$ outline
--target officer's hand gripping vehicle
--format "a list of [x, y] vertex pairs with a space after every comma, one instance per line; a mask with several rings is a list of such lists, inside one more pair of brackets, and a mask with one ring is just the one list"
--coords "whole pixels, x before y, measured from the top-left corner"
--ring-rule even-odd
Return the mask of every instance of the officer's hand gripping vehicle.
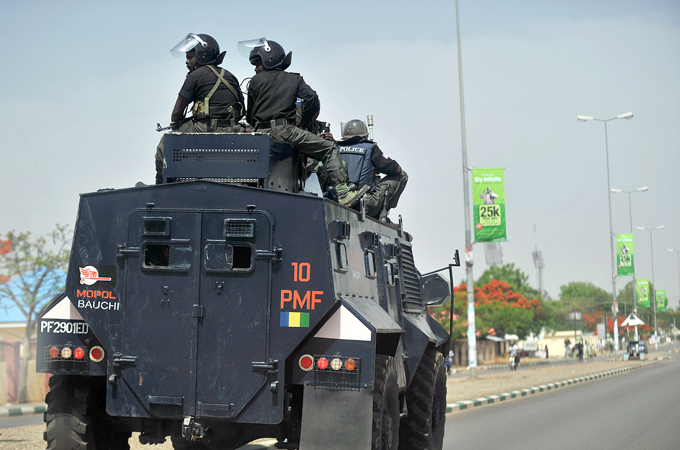
[[260, 437], [278, 438], [278, 449], [442, 449], [446, 404], [446, 376], [443, 355], [449, 352], [449, 335], [427, 313], [427, 304], [439, 304], [451, 298], [447, 282], [437, 276], [421, 277], [414, 264], [411, 236], [399, 225], [381, 222], [322, 198], [300, 192], [298, 155], [287, 145], [270, 141], [269, 134], [166, 134], [164, 185], [101, 191], [81, 195], [65, 292], [56, 298], [41, 315], [38, 326], [38, 371], [51, 374], [44, 438], [49, 449], [128, 450], [131, 432], [139, 432], [141, 443], [162, 443], [169, 435], [175, 449], [234, 449]]

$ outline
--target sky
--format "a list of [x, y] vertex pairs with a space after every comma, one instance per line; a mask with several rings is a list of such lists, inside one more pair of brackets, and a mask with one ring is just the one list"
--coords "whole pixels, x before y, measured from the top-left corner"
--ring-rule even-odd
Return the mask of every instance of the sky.
[[[225, 1], [12, 2], [0, 0], [0, 39], [6, 46], [0, 69], [0, 235], [14, 229], [44, 236], [58, 224], [74, 224], [80, 194], [103, 188], [124, 188], [154, 180], [154, 153], [160, 136], [155, 123], [166, 124], [187, 70], [182, 59], [172, 57], [169, 50], [189, 32], [211, 34], [228, 53], [222, 66], [242, 80], [253, 75], [253, 67], [237, 51], [237, 41], [262, 37], [277, 41], [294, 56], [290, 71], [301, 73], [321, 98], [321, 120], [331, 122], [331, 131], [339, 135], [340, 122], [374, 115], [376, 142], [409, 174], [409, 183], [391, 219], [402, 216], [405, 228], [414, 235], [414, 260], [422, 273], [447, 266], [457, 248], [463, 255], [465, 236], [461, 126], [455, 1], [261, 1], [248, 3]], [[544, 288], [552, 298], [558, 298], [561, 286], [573, 281], [589, 282], [612, 292], [605, 129], [602, 122], [578, 122], [577, 114], [606, 119], [631, 111], [635, 118], [607, 122], [611, 187], [629, 192], [645, 185], [650, 189], [630, 195], [637, 277], [653, 279], [658, 289], [665, 289], [671, 306], [677, 306], [680, 295], [680, 261], [666, 249], [680, 250], [680, 209], [678, 205], [680, 158], [680, 2], [670, 0], [626, 1], [460, 0], [460, 15], [468, 166], [476, 168], [504, 167], [508, 242], [502, 244], [503, 263], [514, 263], [538, 285], [531, 253], [537, 247], [545, 259]], [[620, 192], [611, 196], [613, 233], [630, 233], [629, 196]], [[473, 273], [476, 279], [487, 269], [483, 244], [475, 244]], [[666, 228], [653, 232], [653, 268], [649, 232], [634, 229], [662, 226]], [[463, 266], [453, 271], [457, 283], [467, 277]], [[617, 281], [619, 291], [632, 279], [626, 276]]]

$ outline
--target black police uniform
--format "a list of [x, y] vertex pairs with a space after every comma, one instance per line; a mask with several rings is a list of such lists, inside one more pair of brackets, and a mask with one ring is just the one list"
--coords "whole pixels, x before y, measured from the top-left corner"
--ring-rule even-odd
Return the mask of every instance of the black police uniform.
[[307, 85], [301, 75], [284, 71], [280, 69], [272, 69], [257, 73], [251, 80], [248, 89], [248, 98], [247, 121], [259, 131], [269, 132], [272, 137], [288, 143], [301, 153], [323, 163], [326, 168], [332, 185], [346, 183], [347, 177], [337, 150], [335, 143], [295, 126], [296, 116], [296, 101], [298, 97], [303, 100], [301, 127], [306, 128], [310, 125], [320, 110], [320, 103], [316, 92]]
[[[179, 94], [181, 96], [194, 104], [192, 117], [183, 121], [175, 130], [182, 133], [229, 132], [241, 132], [246, 131], [238, 123], [244, 113], [244, 99], [238, 81], [235, 76], [228, 71], [215, 65], [200, 66], [188, 73]], [[164, 161], [164, 138], [163, 136], [157, 148], [156, 159], [156, 184], [162, 183], [162, 172]]]
[[[338, 147], [342, 160], [347, 163], [349, 181], [356, 184], [359, 189], [367, 184], [371, 188], [364, 197], [366, 213], [369, 217], [379, 218], [384, 204], [389, 209], [395, 208], [408, 180], [408, 176], [403, 170], [399, 172], [400, 165], [394, 160], [385, 156], [376, 143], [370, 140], [359, 137], [354, 137], [338, 143]], [[381, 179], [377, 178], [378, 173], [387, 175]]]
[[[190, 102], [196, 104], [205, 103], [208, 98], [209, 109], [207, 114], [203, 113], [192, 119], [196, 121], [208, 121], [214, 119], [225, 121], [232, 119], [237, 123], [243, 115], [244, 99], [238, 81], [235, 76], [228, 71], [217, 66], [207, 65], [198, 67], [187, 75], [179, 94]], [[220, 74], [228, 85], [219, 79]]]

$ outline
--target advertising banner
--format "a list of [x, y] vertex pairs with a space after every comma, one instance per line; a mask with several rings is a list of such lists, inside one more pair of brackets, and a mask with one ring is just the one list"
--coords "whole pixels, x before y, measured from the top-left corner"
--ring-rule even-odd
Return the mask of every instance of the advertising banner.
[[637, 279], [636, 287], [637, 291], [638, 303], [638, 307], [650, 307], [649, 283], [648, 279]]
[[504, 169], [497, 168], [495, 169], [472, 169], [472, 176], [473, 180], [472, 189], [474, 222], [475, 226], [474, 235], [476, 242], [507, 242], [506, 223], [504, 181]]
[[665, 290], [655, 290], [656, 302], [657, 312], [661, 312], [666, 311], [666, 301]]
[[617, 256], [617, 275], [620, 276], [634, 275], [634, 249], [633, 234], [616, 234]]

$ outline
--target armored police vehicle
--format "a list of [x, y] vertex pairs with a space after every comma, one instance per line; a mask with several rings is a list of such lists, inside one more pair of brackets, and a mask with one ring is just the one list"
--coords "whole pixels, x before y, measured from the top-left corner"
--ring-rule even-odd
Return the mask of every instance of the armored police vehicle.
[[446, 403], [446, 375], [442, 354], [448, 353], [449, 335], [427, 314], [426, 305], [449, 300], [449, 286], [440, 278], [422, 278], [414, 265], [412, 239], [400, 224], [380, 222], [324, 198], [301, 192], [298, 155], [286, 144], [271, 142], [269, 134], [167, 134], [165, 140], [164, 184], [126, 189], [108, 189], [81, 195], [65, 292], [53, 300], [38, 323], [38, 371], [51, 374], [44, 438], [49, 449], [128, 450], [131, 432], [138, 432], [141, 443], [163, 443], [169, 436], [175, 449], [234, 449], [260, 437], [276, 438], [282, 449], [442, 449]]

